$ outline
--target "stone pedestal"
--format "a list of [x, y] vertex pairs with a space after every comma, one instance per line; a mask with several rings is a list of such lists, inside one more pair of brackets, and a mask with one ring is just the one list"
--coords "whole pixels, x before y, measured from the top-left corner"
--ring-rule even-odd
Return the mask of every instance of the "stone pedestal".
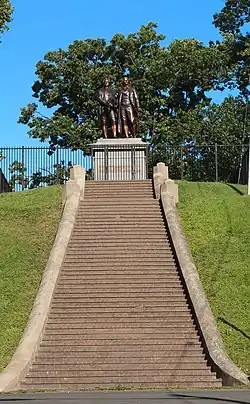
[[142, 180], [147, 179], [148, 171], [148, 143], [143, 143], [140, 138], [130, 138], [126, 139], [99, 139], [96, 143], [92, 145], [93, 166], [94, 180], [112, 180], [116, 181], [127, 180]]

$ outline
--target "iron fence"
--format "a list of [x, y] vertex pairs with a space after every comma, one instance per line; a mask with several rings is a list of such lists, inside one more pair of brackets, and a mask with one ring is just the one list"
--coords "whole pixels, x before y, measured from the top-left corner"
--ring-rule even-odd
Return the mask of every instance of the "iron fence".
[[0, 169], [13, 191], [17, 191], [35, 188], [39, 186], [44, 186], [56, 184], [62, 184], [68, 180], [70, 168], [74, 165], [79, 165], [84, 166], [87, 172], [87, 176], [91, 176], [92, 166], [91, 156], [87, 156], [80, 150], [71, 151], [71, 149], [61, 148], [39, 147], [2, 147], [0, 150]]
[[152, 167], [161, 161], [169, 166], [170, 178], [175, 179], [191, 181], [196, 181], [223, 182], [247, 184], [248, 176], [248, 161], [249, 145], [245, 144], [241, 145], [225, 145], [216, 144], [212, 145], [190, 145], [175, 147], [171, 147], [164, 145], [151, 146], [149, 152], [150, 159], [149, 163], [150, 171], [152, 175]]
[[16, 191], [55, 184], [62, 184], [68, 180], [70, 167], [76, 164], [86, 167], [87, 179], [107, 180], [126, 179], [144, 179], [152, 176], [153, 166], [162, 161], [169, 166], [170, 178], [191, 181], [225, 182], [246, 184], [248, 176], [248, 159], [249, 145], [189, 145], [174, 147], [163, 144], [141, 147], [127, 144], [123, 151], [122, 146], [106, 145], [90, 147], [91, 155], [85, 155], [83, 151], [64, 148], [34, 147], [0, 147], [0, 160], [1, 184], [6, 186], [6, 180], [12, 191]]

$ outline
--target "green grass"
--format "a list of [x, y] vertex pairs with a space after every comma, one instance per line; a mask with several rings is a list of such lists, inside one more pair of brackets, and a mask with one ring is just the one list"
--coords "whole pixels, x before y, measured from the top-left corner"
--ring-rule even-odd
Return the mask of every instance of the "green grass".
[[183, 228], [213, 313], [216, 319], [227, 353], [232, 360], [248, 374], [250, 374], [250, 196], [246, 195], [247, 191], [246, 187], [214, 183], [189, 183], [184, 181], [179, 183], [180, 199], [178, 208]]
[[0, 249], [1, 253], [0, 258], [0, 371], [7, 365], [17, 346], [21, 338], [34, 302], [45, 266], [53, 243], [61, 215], [62, 207], [60, 195], [61, 191], [60, 187], [55, 186], [47, 188], [15, 193], [5, 194], [0, 194]]

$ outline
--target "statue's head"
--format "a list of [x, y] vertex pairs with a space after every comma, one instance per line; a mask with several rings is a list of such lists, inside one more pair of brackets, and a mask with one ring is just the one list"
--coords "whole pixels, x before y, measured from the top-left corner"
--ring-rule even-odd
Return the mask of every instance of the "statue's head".
[[123, 79], [122, 83], [124, 87], [127, 87], [131, 85], [131, 83], [128, 77], [126, 75]]
[[106, 88], [110, 86], [110, 80], [107, 76], [104, 81], [104, 87], [106, 87]]

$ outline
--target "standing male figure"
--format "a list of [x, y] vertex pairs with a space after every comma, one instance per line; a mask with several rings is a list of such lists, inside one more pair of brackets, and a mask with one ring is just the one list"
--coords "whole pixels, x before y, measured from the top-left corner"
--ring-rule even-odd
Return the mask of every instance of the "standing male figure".
[[111, 125], [112, 129], [113, 136], [116, 137], [116, 121], [117, 101], [114, 92], [110, 86], [110, 81], [107, 77], [104, 81], [104, 86], [98, 90], [97, 99], [100, 105], [99, 110], [99, 115], [101, 126], [102, 131], [105, 138], [109, 137], [108, 136], [108, 129]]
[[139, 99], [136, 91], [131, 85], [130, 80], [126, 77], [123, 78], [122, 87], [119, 93], [119, 129], [122, 134], [122, 127], [127, 138], [130, 134], [135, 138], [139, 130], [139, 123], [138, 119], [139, 111]]

